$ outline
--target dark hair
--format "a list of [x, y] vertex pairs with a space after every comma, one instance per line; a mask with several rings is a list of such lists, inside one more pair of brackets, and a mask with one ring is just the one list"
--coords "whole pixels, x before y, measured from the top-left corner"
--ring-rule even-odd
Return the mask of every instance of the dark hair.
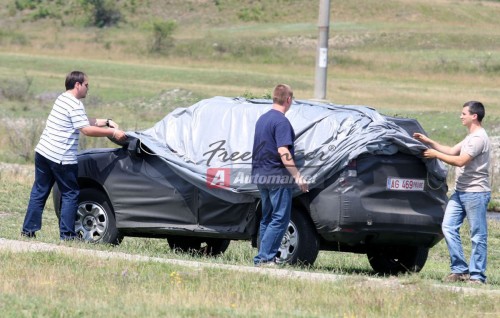
[[275, 103], [279, 105], [284, 105], [288, 97], [293, 97], [293, 92], [290, 86], [285, 84], [280, 84], [275, 87], [273, 94], [273, 103]]
[[73, 71], [67, 75], [65, 83], [66, 90], [70, 90], [74, 88], [77, 82], [83, 84], [83, 83], [85, 80], [86, 74], [80, 71]]
[[478, 121], [481, 122], [485, 115], [485, 109], [484, 105], [480, 102], [476, 101], [469, 101], [464, 104], [463, 107], [468, 107], [469, 109], [470, 114], [476, 114], [477, 116]]

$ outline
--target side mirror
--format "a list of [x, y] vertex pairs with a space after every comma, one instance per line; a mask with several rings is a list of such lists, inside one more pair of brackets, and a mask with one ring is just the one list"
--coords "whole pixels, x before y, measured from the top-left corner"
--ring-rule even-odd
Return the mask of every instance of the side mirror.
[[132, 154], [138, 155], [142, 153], [141, 147], [140, 144], [140, 140], [136, 138], [130, 138], [130, 136], [128, 140], [127, 138], [127, 144], [123, 146], [128, 148], [126, 149]]
[[107, 137], [109, 140], [118, 145], [124, 147], [128, 145], [130, 140], [130, 137], [124, 141], [119, 141], [110, 137]]

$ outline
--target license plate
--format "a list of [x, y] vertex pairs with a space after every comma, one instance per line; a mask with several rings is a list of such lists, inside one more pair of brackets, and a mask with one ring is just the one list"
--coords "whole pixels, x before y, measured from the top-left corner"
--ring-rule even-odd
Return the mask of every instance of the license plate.
[[424, 191], [425, 181], [424, 179], [412, 179], [402, 178], [388, 177], [387, 180], [387, 189], [389, 190], [402, 191]]

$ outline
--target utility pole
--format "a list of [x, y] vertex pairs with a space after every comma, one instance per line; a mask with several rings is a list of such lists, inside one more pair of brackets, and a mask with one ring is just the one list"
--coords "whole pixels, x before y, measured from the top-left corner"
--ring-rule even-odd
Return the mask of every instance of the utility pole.
[[319, 31], [315, 77], [315, 81], [314, 98], [320, 100], [324, 100], [326, 96], [327, 69], [328, 63], [328, 48], [329, 30], [330, 8], [330, 0], [320, 0], [318, 25]]

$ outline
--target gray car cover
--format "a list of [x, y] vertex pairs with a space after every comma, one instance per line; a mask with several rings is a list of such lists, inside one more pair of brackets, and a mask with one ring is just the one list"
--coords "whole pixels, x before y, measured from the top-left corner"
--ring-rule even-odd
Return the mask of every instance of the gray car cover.
[[[251, 202], [258, 196], [258, 189], [250, 180], [254, 131], [257, 119], [272, 107], [272, 101], [265, 99], [252, 99], [220, 97], [215, 97], [198, 102], [191, 107], [176, 109], [165, 117], [151, 128], [140, 132], [127, 132], [128, 136], [137, 139], [137, 146], [140, 150], [162, 158], [180, 177], [199, 187], [204, 187], [212, 194], [224, 200], [235, 203]], [[302, 173], [310, 183], [310, 189], [320, 185], [323, 181], [345, 167], [349, 161], [363, 154], [391, 155], [399, 151], [420, 157], [426, 146], [410, 136], [414, 131], [425, 132], [416, 120], [386, 117], [366, 106], [338, 105], [302, 100], [295, 100], [286, 115], [295, 130], [296, 138], [295, 145], [296, 163]], [[436, 184], [446, 182], [447, 169], [440, 161], [424, 159], [430, 178]], [[300, 194], [297, 187], [295, 194]]]

